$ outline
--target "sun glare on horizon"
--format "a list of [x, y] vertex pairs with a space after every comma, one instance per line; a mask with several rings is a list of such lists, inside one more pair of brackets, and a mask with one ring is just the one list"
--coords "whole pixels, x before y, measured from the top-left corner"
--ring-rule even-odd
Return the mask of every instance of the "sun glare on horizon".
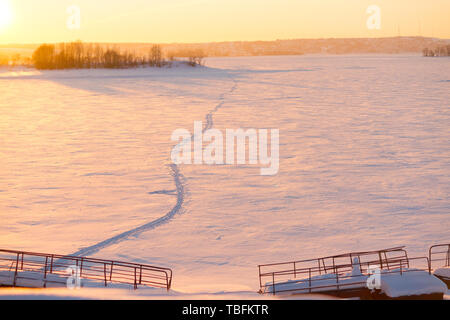
[[12, 14], [10, 6], [8, 1], [6, 0], [0, 0], [0, 29], [10, 24], [12, 20]]

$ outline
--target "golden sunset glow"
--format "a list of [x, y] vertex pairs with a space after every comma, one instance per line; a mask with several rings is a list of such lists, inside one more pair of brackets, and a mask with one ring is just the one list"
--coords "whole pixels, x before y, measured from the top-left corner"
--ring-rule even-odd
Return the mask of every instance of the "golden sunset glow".
[[2, 28], [10, 24], [12, 19], [12, 15], [8, 0], [0, 0], [0, 28]]
[[[103, 42], [212, 42], [242, 40], [266, 40], [304, 38], [388, 37], [397, 36], [417, 36], [450, 38], [450, 2], [446, 0], [396, 0], [324, 0], [320, 1], [302, 0], [208, 0], [156, 0], [152, 1], [136, 0], [123, 1], [117, 0], [78, 0], [74, 1], [44, 0], [37, 2], [33, 0], [1, 0], [0, 27], [11, 23], [11, 11], [14, 12], [14, 22], [6, 29], [0, 29], [0, 43], [35, 43], [69, 41], [80, 39], [84, 41]], [[367, 21], [370, 15], [366, 11], [371, 4], [380, 7], [381, 26], [378, 30], [367, 28]], [[72, 6], [79, 8], [79, 27], [69, 28], [68, 23], [75, 20], [74, 11], [67, 10]]]

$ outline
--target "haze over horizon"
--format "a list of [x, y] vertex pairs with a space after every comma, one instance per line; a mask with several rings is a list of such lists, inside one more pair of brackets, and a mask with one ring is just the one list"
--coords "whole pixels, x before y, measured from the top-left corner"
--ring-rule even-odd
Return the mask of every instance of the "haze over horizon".
[[[285, 0], [268, 0], [262, 1], [248, 0], [243, 3], [236, 0], [172, 0], [168, 1], [156, 0], [150, 2], [142, 0], [130, 0], [126, 2], [115, 0], [99, 0], [95, 2], [85, 0], [67, 1], [41, 0], [38, 7], [28, 0], [0, 0], [0, 44], [58, 42], [74, 41], [80, 39], [87, 42], [130, 43], [197, 43], [231, 41], [269, 41], [279, 39], [356, 38], [373, 38], [403, 36], [420, 36], [450, 39], [450, 20], [448, 16], [450, 9], [450, 2], [445, 0], [399, 0], [394, 2], [386, 0], [324, 0], [319, 2], [306, 0], [289, 1]], [[380, 28], [369, 29], [366, 22], [372, 14], [366, 10], [372, 5], [380, 7]], [[68, 28], [68, 22], [76, 13], [67, 9], [75, 5], [80, 11], [80, 25], [74, 28]]]

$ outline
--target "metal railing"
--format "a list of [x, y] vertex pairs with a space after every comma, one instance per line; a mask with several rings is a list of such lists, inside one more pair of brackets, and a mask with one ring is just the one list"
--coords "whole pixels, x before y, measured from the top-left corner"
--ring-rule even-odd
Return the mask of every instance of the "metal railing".
[[449, 267], [450, 265], [450, 243], [448, 244], [440, 244], [434, 245], [429, 248], [429, 257], [430, 269], [434, 270], [436, 266], [437, 267]]
[[[33, 274], [39, 277], [43, 280], [43, 286], [46, 287], [47, 283], [55, 283], [64, 284], [68, 276], [68, 268], [76, 267], [79, 276], [82, 280], [87, 279], [99, 282], [106, 287], [111, 284], [122, 284], [129, 285], [136, 289], [140, 286], [146, 286], [160, 288], [170, 289], [172, 281], [172, 270], [168, 268], [119, 261], [98, 259], [94, 258], [30, 252], [0, 249], [0, 271], [8, 271], [13, 273], [12, 287], [17, 286], [17, 281], [21, 273]], [[60, 280], [49, 279], [49, 275], [59, 276]], [[37, 280], [35, 277], [30, 280]]]
[[[368, 271], [375, 267], [379, 268], [383, 274], [397, 273], [402, 275], [407, 272], [424, 271], [421, 269], [410, 270], [410, 263], [420, 260], [425, 261], [422, 265], [426, 267], [431, 275], [428, 257], [423, 257], [409, 258], [403, 246], [375, 251], [355, 252], [321, 258], [269, 264], [258, 265], [259, 273], [260, 293], [269, 293], [273, 294], [282, 293], [307, 293], [332, 291], [334, 292], [349, 289], [366, 288], [366, 277], [371, 273]], [[353, 275], [351, 274], [355, 267], [359, 268], [360, 273]], [[358, 258], [356, 264], [354, 258]]]

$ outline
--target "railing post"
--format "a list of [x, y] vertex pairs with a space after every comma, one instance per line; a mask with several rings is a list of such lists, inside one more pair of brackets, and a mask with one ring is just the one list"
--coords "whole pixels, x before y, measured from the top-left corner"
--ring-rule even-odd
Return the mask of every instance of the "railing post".
[[43, 287], [46, 288], [46, 284], [47, 268], [48, 260], [48, 256], [46, 256], [45, 262], [44, 277], [44, 283]]
[[407, 267], [410, 268], [409, 258], [407, 253], [405, 250], [405, 255], [407, 262]]
[[[81, 256], [80, 267], [80, 278], [82, 277], [83, 265], [84, 258], [82, 257]], [[78, 259], [77, 261], [77, 267], [78, 265]]]
[[[172, 270], [170, 270], [170, 278], [169, 277], [168, 283], [168, 292], [171, 288], [172, 278], [173, 274], [172, 276]], [[166, 278], [168, 278], [169, 276], [168, 277], [168, 272], [166, 272]]]
[[48, 260], [48, 256], [46, 256], [45, 261], [44, 275], [44, 279], [46, 279], [47, 271]]
[[114, 262], [112, 260], [111, 264], [110, 273], [110, 281], [112, 281], [113, 267]]
[[143, 284], [142, 283], [142, 274], [143, 270], [142, 269], [142, 265], [140, 265], [140, 272], [139, 281], [139, 285]]
[[382, 259], [381, 252], [378, 252], [380, 265], [380, 269], [383, 269], [383, 263]]
[[311, 268], [308, 269], [309, 275], [309, 291], [311, 294], [312, 290], [312, 286], [311, 273]]
[[428, 271], [431, 276], [431, 263], [429, 259], [427, 257], [428, 267], [429, 265], [428, 270]]
[[272, 272], [272, 284], [273, 294], [274, 296], [276, 292], [275, 289], [275, 282], [274, 277], [275, 279], [274, 274], [274, 272]]
[[137, 269], [135, 266], [134, 271], [134, 290], [137, 290]]
[[[332, 258], [333, 264], [333, 269], [336, 270], [335, 263], [335, 257]], [[352, 260], [351, 255], [350, 253], [350, 260]]]
[[13, 283], [13, 287], [17, 287], [16, 286], [18, 271], [19, 255], [19, 253], [17, 253], [16, 264], [15, 273]]
[[106, 267], [106, 263], [104, 263], [104, 277], [105, 287], [107, 287], [107, 274]]
[[261, 272], [261, 267], [262, 266], [258, 265], [259, 275], [259, 279], [260, 289], [262, 289], [262, 285]]
[[336, 279], [337, 287], [337, 291], [339, 291], [339, 276], [337, 272], [336, 275]]
[[53, 271], [53, 265], [54, 259], [54, 255], [52, 255], [51, 258], [50, 273], [54, 272]]
[[450, 266], [450, 244], [448, 245], [447, 258], [447, 265], [445, 266]]
[[296, 262], [294, 262], [294, 278], [296, 278]]
[[168, 273], [166, 272], [165, 271], [166, 277], [166, 287], [168, 292], [170, 290], [170, 286], [168, 277]]
[[386, 263], [388, 270], [390, 270], [389, 261], [387, 257], [387, 255], [385, 251], [383, 251]]
[[[432, 245], [429, 249], [428, 254], [430, 267], [432, 267], [432, 250], [433, 246]], [[450, 246], [449, 249], [450, 251]]]
[[431, 273], [431, 267], [432, 269], [431, 263], [431, 259], [427, 258], [428, 264], [428, 269], [430, 275]]

